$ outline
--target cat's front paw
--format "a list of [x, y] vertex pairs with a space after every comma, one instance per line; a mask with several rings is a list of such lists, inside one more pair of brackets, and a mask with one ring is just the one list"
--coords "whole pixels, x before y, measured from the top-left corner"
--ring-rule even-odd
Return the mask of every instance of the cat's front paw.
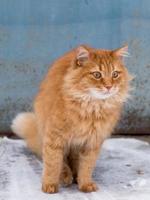
[[83, 192], [93, 192], [98, 190], [98, 189], [97, 185], [93, 182], [88, 182], [90, 183], [85, 183], [81, 185], [79, 185], [79, 190]]
[[58, 191], [58, 184], [44, 183], [42, 185], [42, 191], [46, 193], [57, 193]]

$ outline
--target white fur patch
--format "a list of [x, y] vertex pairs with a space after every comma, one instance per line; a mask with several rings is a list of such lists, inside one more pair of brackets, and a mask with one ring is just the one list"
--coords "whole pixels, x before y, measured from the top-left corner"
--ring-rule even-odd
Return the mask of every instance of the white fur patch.
[[23, 112], [25, 113], [20, 113], [13, 119], [11, 127], [12, 131], [17, 135], [22, 138], [25, 138], [26, 133], [26, 129], [28, 129], [28, 126], [31, 130], [32, 128], [35, 120], [35, 116], [34, 113], [30, 112], [32, 113], [28, 112]]
[[110, 92], [109, 93], [105, 93], [101, 91], [99, 91], [95, 88], [91, 88], [89, 91], [90, 96], [95, 99], [106, 99], [114, 95], [118, 92], [118, 89], [114, 89]]

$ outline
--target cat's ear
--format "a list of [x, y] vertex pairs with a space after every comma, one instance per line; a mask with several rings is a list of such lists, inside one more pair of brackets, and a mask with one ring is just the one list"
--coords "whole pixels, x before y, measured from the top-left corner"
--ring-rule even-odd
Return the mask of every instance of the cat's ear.
[[113, 54], [118, 57], [120, 58], [129, 57], [128, 46], [129, 45], [126, 45], [122, 47], [117, 49], [113, 50]]
[[83, 63], [89, 59], [89, 55], [90, 55], [89, 51], [83, 46], [79, 46], [76, 51], [76, 61], [77, 65], [81, 66]]

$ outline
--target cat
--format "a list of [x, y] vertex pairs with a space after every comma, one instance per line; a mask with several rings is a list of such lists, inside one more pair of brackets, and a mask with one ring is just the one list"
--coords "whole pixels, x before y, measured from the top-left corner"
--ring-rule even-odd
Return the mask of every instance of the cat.
[[130, 85], [131, 76], [128, 72], [124, 64], [124, 57], [128, 55], [128, 47], [126, 46], [113, 50], [96, 49], [86, 45], [80, 45], [55, 61], [50, 68], [45, 78], [42, 82], [38, 93], [34, 101], [34, 108], [33, 112], [23, 113], [18, 114], [12, 123], [11, 127], [14, 133], [25, 139], [29, 148], [43, 159], [42, 190], [47, 193], [54, 193], [58, 192], [60, 183], [66, 186], [70, 185], [73, 181], [77, 181], [79, 190], [85, 192], [90, 192], [98, 190], [96, 183], [92, 179], [92, 174], [99, 152], [104, 140], [110, 136], [120, 117], [123, 104], [127, 98]]

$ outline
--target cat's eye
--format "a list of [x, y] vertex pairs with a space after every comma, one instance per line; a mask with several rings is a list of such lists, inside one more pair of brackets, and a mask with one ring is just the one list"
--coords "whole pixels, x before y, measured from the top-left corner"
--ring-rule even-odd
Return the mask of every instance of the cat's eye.
[[119, 76], [119, 72], [118, 71], [114, 71], [112, 74], [112, 78], [117, 78]]
[[93, 72], [92, 74], [96, 79], [100, 79], [102, 76], [102, 74], [100, 72], [96, 71], [97, 72]]

